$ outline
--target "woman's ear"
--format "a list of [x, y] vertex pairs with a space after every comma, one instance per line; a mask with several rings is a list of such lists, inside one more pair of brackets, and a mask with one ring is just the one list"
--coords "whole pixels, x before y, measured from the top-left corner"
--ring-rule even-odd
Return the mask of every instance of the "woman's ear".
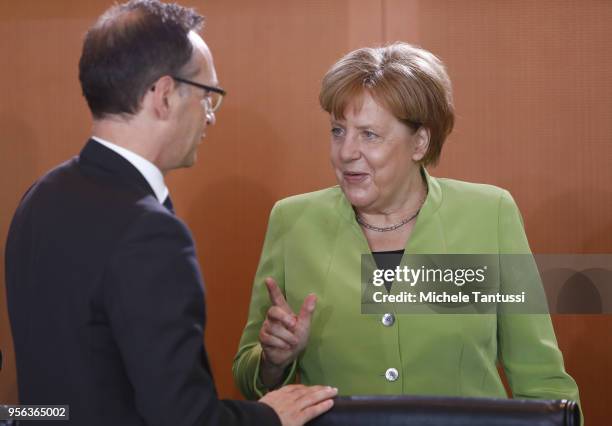
[[413, 161], [418, 162], [424, 158], [428, 151], [430, 139], [430, 132], [428, 128], [421, 125], [414, 135], [414, 140], [415, 142], [414, 147], [414, 151], [412, 157]]

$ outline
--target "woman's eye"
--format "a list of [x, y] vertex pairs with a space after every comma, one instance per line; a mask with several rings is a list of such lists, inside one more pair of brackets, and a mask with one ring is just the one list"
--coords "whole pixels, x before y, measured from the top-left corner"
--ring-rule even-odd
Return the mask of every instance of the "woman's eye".
[[378, 136], [377, 134], [373, 132], [368, 130], [364, 130], [363, 133], [364, 137], [369, 140], [373, 139], [378, 138]]
[[337, 137], [339, 137], [343, 135], [343, 129], [342, 129], [338, 127], [333, 127], [331, 130], [331, 132], [332, 136]]

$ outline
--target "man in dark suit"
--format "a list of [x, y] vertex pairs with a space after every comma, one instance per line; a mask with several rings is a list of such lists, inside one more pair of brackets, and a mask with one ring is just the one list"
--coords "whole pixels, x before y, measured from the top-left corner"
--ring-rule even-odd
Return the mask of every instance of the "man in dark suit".
[[174, 215], [163, 175], [174, 168], [192, 166], [207, 125], [213, 125], [224, 91], [219, 88], [210, 50], [196, 32], [203, 19], [192, 10], [151, 0], [135, 0], [108, 10], [87, 33], [80, 62], [80, 81], [94, 119], [92, 136], [79, 155], [47, 173], [27, 191], [11, 223], [6, 250], [6, 278], [9, 310], [15, 346], [21, 404], [70, 404], [71, 423], [86, 425], [299, 425], [329, 409], [337, 389], [293, 385], [267, 394], [260, 402], [220, 401], [216, 393], [203, 342], [205, 319], [204, 292], [192, 237], [186, 225]]

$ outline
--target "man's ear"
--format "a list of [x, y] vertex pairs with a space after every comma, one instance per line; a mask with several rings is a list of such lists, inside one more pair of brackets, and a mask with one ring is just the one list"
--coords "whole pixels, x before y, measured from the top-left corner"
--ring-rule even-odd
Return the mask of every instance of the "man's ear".
[[163, 76], [158, 79], [151, 87], [145, 96], [149, 97], [148, 103], [155, 116], [160, 119], [165, 120], [170, 116], [171, 96], [176, 88], [176, 85], [173, 79], [169, 76]]
[[416, 132], [414, 136], [415, 143], [412, 157], [413, 161], [418, 162], [422, 160], [428, 152], [430, 140], [430, 132], [428, 128], [421, 126]]

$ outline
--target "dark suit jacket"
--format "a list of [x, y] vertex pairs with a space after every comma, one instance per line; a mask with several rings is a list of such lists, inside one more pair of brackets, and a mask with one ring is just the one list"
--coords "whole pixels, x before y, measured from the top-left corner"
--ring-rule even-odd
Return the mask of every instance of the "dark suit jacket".
[[203, 284], [191, 235], [186, 225], [159, 203], [145, 179], [129, 162], [97, 142], [90, 140], [78, 156], [52, 170], [29, 189], [16, 211], [9, 233], [6, 250], [6, 279], [9, 311], [15, 347], [20, 400], [22, 404], [70, 404], [71, 423], [83, 425], [276, 425], [280, 422], [273, 410], [265, 404], [234, 401], [220, 401], [217, 397], [203, 342], [205, 315]]

